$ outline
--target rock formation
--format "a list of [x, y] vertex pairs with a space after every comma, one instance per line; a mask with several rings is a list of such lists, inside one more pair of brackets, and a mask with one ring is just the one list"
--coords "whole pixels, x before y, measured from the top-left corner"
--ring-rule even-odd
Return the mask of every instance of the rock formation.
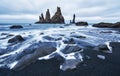
[[66, 23], [64, 21], [64, 17], [62, 15], [60, 7], [57, 7], [57, 11], [53, 17], [52, 16], [51, 22], [54, 23]]
[[77, 26], [88, 26], [88, 23], [86, 22], [81, 21], [77, 22], [75, 21], [75, 17], [76, 17], [74, 13], [73, 15], [73, 19], [69, 21], [71, 22], [68, 24], [75, 24]]
[[35, 22], [36, 24], [40, 23], [44, 23], [45, 21], [43, 14], [42, 12], [40, 17], [39, 15], [39, 21]]
[[16, 35], [16, 36], [8, 40], [8, 43], [12, 43], [17, 42], [24, 41], [24, 38], [20, 35]]
[[75, 13], [73, 16], [73, 22], [71, 23], [75, 23]]
[[75, 13], [73, 16], [73, 20], [71, 21], [70, 19], [70, 23], [75, 23]]
[[75, 22], [75, 14], [73, 14], [73, 18], [74, 19], [70, 20], [70, 24], [74, 24]]
[[76, 26], [88, 26], [88, 23], [86, 22], [76, 22], [76, 24], [75, 22]]
[[19, 29], [24, 27], [20, 25], [19, 25], [13, 25], [8, 28], [13, 29]]
[[49, 9], [47, 9], [45, 20], [46, 23], [50, 23], [51, 22]]
[[41, 44], [36, 50], [35, 49], [33, 53], [27, 54], [18, 60], [18, 63], [12, 68], [15, 72], [16, 71], [20, 70], [24, 68], [30, 64], [38, 60], [39, 57], [42, 57], [50, 54], [55, 51], [56, 51], [56, 47], [55, 47], [52, 45], [47, 45], [50, 44], [55, 44], [56, 46], [56, 43], [52, 43], [51, 41], [51, 43], [47, 42], [45, 43], [41, 43]]
[[120, 28], [120, 22], [118, 22], [114, 23], [115, 24], [111, 27], [115, 28], [119, 28], [118, 27]]
[[41, 16], [39, 16], [40, 22], [43, 23], [45, 22], [44, 16], [42, 12]]
[[56, 12], [53, 16], [54, 17], [50, 18], [50, 13], [48, 8], [46, 13], [45, 20], [43, 15], [42, 13], [40, 17], [39, 15], [39, 21], [35, 23], [59, 23], [57, 24], [66, 23], [64, 21], [64, 17], [62, 15], [60, 7], [57, 7], [57, 11]]
[[93, 24], [93, 27], [104, 27], [105, 28], [106, 27], [110, 27], [114, 25], [112, 23], [108, 23], [100, 22], [102, 23]]
[[120, 28], [120, 22], [112, 23], [108, 23], [100, 22], [102, 23], [93, 24], [93, 27], [97, 27], [104, 28]]

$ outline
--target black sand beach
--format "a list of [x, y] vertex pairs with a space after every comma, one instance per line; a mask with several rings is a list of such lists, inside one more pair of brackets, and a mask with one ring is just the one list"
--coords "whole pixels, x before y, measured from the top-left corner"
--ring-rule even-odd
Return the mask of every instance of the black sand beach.
[[[47, 60], [43, 60], [37, 61], [34, 63], [28, 66], [24, 69], [19, 71], [14, 71], [7, 69], [3, 68], [5, 69], [0, 69], [0, 76], [120, 76], [120, 59], [119, 61], [120, 55], [120, 43], [116, 42], [111, 42], [110, 44], [113, 49], [113, 53], [109, 54], [110, 53], [105, 53], [97, 51], [92, 50], [92, 48], [86, 49], [85, 49], [83, 53], [86, 55], [90, 56], [90, 59], [85, 58], [83, 62], [78, 65], [76, 69], [63, 71], [59, 69], [59, 67], [61, 63], [60, 59], [57, 58], [57, 57]], [[107, 58], [104, 60], [97, 58], [97, 55], [103, 55]]]
[[94, 1], [86, 0], [48, 0], [1, 0], [0, 3], [0, 76], [120, 76], [120, 9], [119, 11], [120, 3], [118, 0], [92, 0]]

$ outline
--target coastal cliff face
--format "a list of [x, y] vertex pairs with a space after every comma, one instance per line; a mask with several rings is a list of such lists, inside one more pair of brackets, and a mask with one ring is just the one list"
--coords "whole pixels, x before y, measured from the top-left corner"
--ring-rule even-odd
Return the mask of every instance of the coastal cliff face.
[[64, 21], [64, 17], [62, 15], [60, 7], [57, 7], [57, 10], [53, 16], [54, 17], [50, 17], [50, 14], [49, 9], [47, 9], [45, 18], [45, 20], [43, 15], [42, 13], [40, 17], [39, 15], [39, 21], [35, 23], [53, 23], [64, 24], [65, 22]]

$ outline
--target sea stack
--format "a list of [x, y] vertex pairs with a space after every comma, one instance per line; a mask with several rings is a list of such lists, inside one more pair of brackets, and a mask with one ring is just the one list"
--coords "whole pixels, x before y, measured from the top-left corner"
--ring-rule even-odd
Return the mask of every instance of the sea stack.
[[73, 18], [74, 19], [70, 20], [70, 24], [74, 24], [75, 22], [75, 16], [76, 18], [75, 14], [73, 14]]
[[45, 21], [46, 23], [50, 23], [51, 22], [49, 9], [47, 9], [46, 14]]
[[75, 23], [75, 14], [73, 15], [73, 19], [72, 23]]
[[39, 15], [39, 21], [34, 23], [36, 23], [36, 24], [40, 23], [44, 23], [45, 21], [43, 14], [43, 12], [40, 17]]
[[64, 21], [64, 17], [62, 15], [60, 7], [57, 7], [57, 10], [53, 17], [52, 16], [51, 22], [54, 23], [66, 23]]
[[49, 10], [50, 9], [47, 9], [45, 18], [45, 20], [43, 15], [42, 13], [40, 17], [39, 15], [39, 21], [35, 23], [37, 24], [42, 23], [49, 23], [60, 24], [64, 24], [65, 23], [64, 18], [62, 15], [60, 7], [57, 7], [57, 10], [51, 19], [50, 15], [51, 17]]

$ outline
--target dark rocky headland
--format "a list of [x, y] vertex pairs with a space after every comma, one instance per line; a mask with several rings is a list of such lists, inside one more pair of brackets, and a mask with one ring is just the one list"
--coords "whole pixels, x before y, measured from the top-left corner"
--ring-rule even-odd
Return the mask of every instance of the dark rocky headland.
[[101, 22], [102, 23], [93, 24], [93, 27], [97, 27], [104, 28], [120, 28], [120, 22], [113, 23], [109, 23]]

